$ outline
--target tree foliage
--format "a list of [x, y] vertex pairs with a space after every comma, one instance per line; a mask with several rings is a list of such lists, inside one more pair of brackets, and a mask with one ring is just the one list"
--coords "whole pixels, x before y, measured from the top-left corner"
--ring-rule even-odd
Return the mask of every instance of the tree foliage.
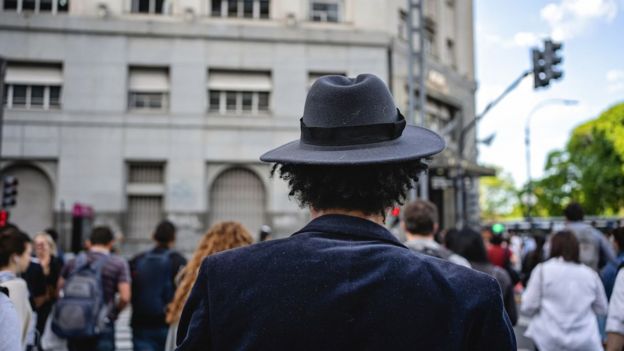
[[575, 128], [564, 150], [552, 151], [548, 156], [546, 164], [544, 178], [534, 183], [534, 191], [537, 198], [537, 208], [548, 215], [561, 215], [563, 206], [569, 201], [574, 200], [580, 202], [587, 213], [596, 215], [617, 213], [624, 205], [624, 102], [610, 108], [604, 112], [597, 118]]
[[511, 177], [508, 173], [504, 173], [497, 169], [497, 176], [482, 177], [479, 182], [480, 192], [479, 203], [480, 201], [481, 216], [483, 221], [494, 221], [514, 217], [519, 217], [521, 213], [518, 206], [517, 190], [515, 189], [513, 181]]

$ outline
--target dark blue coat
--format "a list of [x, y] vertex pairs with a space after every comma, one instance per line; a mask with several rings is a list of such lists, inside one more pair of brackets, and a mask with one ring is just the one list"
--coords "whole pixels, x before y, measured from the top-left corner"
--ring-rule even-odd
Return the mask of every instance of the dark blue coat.
[[516, 349], [514, 332], [504, 310], [500, 287], [494, 279], [482, 273], [434, 258], [414, 253], [403, 245], [385, 228], [368, 220], [348, 216], [328, 215], [314, 220], [290, 238], [270, 241], [210, 256], [202, 264], [199, 275], [183, 311], [178, 330], [179, 350], [470, 350], [490, 350], [503, 351]]

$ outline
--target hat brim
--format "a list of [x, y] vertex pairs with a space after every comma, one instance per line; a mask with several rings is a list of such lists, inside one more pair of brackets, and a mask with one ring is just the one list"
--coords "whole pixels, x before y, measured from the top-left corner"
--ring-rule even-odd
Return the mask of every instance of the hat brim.
[[445, 148], [446, 144], [443, 138], [434, 132], [425, 128], [407, 125], [400, 138], [390, 141], [349, 146], [319, 146], [306, 144], [297, 139], [267, 152], [260, 157], [260, 161], [287, 164], [334, 165], [359, 165], [372, 164], [395, 163], [423, 158], [439, 153]]

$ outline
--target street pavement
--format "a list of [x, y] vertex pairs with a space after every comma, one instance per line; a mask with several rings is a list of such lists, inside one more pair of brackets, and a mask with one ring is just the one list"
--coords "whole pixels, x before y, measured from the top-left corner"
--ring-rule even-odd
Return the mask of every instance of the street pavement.
[[529, 338], [525, 337], [524, 334], [528, 326], [529, 318], [520, 314], [518, 320], [518, 322], [514, 328], [514, 331], [516, 336], [518, 351], [533, 351], [535, 350], [534, 346], [532, 342]]
[[131, 308], [129, 307], [123, 310], [119, 316], [115, 324], [115, 341], [116, 351], [132, 351], [132, 338], [130, 324]]

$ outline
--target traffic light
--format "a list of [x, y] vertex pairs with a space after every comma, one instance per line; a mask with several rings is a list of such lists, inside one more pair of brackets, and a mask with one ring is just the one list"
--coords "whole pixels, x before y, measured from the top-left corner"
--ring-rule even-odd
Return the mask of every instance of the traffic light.
[[496, 223], [492, 225], [491, 230], [493, 234], [498, 235], [499, 235], [505, 232], [505, 225], [501, 223]]
[[545, 87], [549, 85], [549, 81], [547, 77], [545, 65], [544, 53], [538, 49], [534, 48], [532, 50], [533, 78], [534, 78], [534, 88]]
[[562, 49], [563, 45], [549, 39], [544, 41], [544, 49], [542, 52], [539, 48], [534, 48], [531, 50], [534, 80], [534, 88], [546, 87], [549, 86], [551, 80], [557, 80], [563, 77], [563, 73], [558, 66], [563, 62], [563, 58], [559, 55], [558, 51]]
[[393, 228], [397, 226], [400, 222], [400, 216], [401, 208], [398, 206], [394, 206], [390, 211], [390, 215], [388, 219], [388, 224], [389, 228]]
[[544, 44], [544, 59], [546, 63], [546, 75], [549, 80], [557, 80], [563, 77], [563, 72], [559, 69], [558, 65], [563, 62], [563, 58], [559, 55], [558, 51], [562, 49], [563, 45], [562, 43], [553, 42], [552, 40], [546, 40]]
[[2, 207], [2, 208], [6, 208], [15, 206], [17, 202], [18, 186], [18, 179], [13, 176], [5, 176], [3, 179]]
[[3, 227], [4, 227], [8, 224], [9, 218], [9, 213], [7, 210], [3, 209], [1, 209], [0, 212], [0, 228]]

